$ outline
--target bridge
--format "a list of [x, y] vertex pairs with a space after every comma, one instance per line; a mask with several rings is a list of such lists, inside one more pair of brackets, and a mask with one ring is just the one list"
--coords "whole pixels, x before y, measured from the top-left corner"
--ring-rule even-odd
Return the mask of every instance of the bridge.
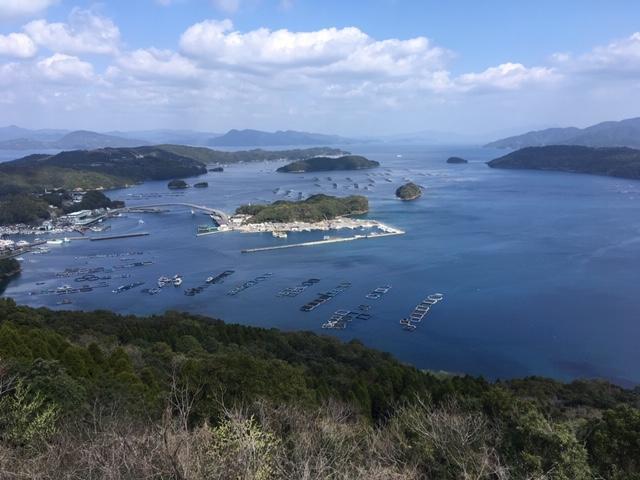
[[162, 203], [142, 205], [130, 205], [119, 210], [122, 211], [128, 211], [140, 209], [149, 209], [163, 207], [184, 207], [201, 211], [209, 215], [220, 225], [227, 225], [229, 222], [229, 216], [223, 211], [205, 206], [188, 203], [178, 202], [171, 202], [169, 203]]

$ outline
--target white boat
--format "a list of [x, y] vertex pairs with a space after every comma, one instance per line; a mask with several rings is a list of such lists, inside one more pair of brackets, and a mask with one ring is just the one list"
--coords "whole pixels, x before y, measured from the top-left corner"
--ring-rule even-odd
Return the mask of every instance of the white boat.
[[183, 282], [183, 280], [181, 276], [177, 274], [175, 274], [172, 280], [173, 284], [175, 287], [179, 287]]
[[46, 241], [46, 243], [50, 245], [61, 245], [63, 244], [63, 240], [61, 239], [51, 239]]
[[273, 237], [277, 238], [286, 239], [288, 236], [287, 232], [281, 231], [273, 231], [272, 234]]

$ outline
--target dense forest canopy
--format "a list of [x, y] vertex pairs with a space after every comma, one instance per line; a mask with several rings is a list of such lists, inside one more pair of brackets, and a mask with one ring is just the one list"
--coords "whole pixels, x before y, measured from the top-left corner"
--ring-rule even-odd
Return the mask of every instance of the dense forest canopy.
[[51, 479], [95, 471], [87, 478], [300, 478], [300, 471], [312, 472], [309, 478], [423, 478], [452, 479], [467, 478], [630, 479], [638, 478], [637, 448], [640, 437], [640, 393], [599, 381], [576, 381], [568, 384], [537, 377], [492, 384], [480, 378], [425, 373], [354, 341], [348, 343], [303, 332], [288, 333], [229, 324], [208, 318], [172, 312], [143, 319], [106, 312], [60, 312], [16, 306], [12, 300], [0, 300], [0, 467], [5, 471], [30, 471]]
[[418, 198], [422, 195], [422, 191], [421, 187], [412, 182], [408, 182], [397, 189], [395, 193], [397, 197], [403, 200], [413, 200]]
[[338, 197], [319, 194], [315, 194], [304, 200], [298, 201], [288, 201], [280, 200], [268, 205], [257, 204], [240, 206], [236, 211], [237, 214], [251, 215], [249, 222], [254, 223], [273, 222], [282, 223], [298, 221], [311, 222], [316, 222], [324, 220], [330, 220], [340, 216], [363, 214], [368, 211], [368, 198], [356, 195], [345, 197]]

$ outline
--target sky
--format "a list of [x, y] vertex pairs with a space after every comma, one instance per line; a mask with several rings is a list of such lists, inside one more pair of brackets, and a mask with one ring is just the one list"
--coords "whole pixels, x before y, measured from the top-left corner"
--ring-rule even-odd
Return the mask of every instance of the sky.
[[89, 129], [102, 131], [168, 128], [224, 132], [232, 128], [289, 129], [357, 136], [377, 136], [423, 131], [441, 131], [488, 137], [553, 126], [585, 126], [602, 121], [640, 116], [640, 3], [636, 0], [578, 0], [521, 2], [510, 0], [114, 0], [99, 2], [80, 0], [0, 0], [0, 125], [14, 124], [29, 128]]

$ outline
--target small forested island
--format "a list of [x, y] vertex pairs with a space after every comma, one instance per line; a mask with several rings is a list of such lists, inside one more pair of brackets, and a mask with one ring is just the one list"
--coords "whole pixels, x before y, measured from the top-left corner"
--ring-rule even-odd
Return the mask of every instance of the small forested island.
[[452, 156], [447, 159], [446, 163], [451, 164], [465, 164], [469, 162], [467, 160], [460, 157], [454, 156]]
[[362, 156], [352, 155], [337, 157], [316, 157], [305, 160], [297, 161], [284, 166], [277, 169], [278, 172], [292, 173], [313, 172], [341, 170], [358, 170], [374, 168], [380, 166], [379, 162], [368, 159]]
[[422, 196], [422, 188], [414, 183], [410, 182], [401, 186], [396, 190], [395, 195], [399, 198], [406, 201], [414, 200]]
[[173, 312], [143, 318], [109, 312], [56, 311], [18, 306], [10, 299], [0, 299], [0, 440], [2, 472], [22, 472], [7, 478], [86, 478], [114, 478], [249, 479], [346, 478], [355, 480], [384, 479], [472, 479], [626, 480], [637, 478], [640, 437], [640, 390], [627, 390], [598, 379], [564, 383], [540, 377], [489, 382], [481, 378], [432, 373], [409, 366], [353, 340], [345, 343], [336, 338], [305, 332], [289, 332], [230, 324], [202, 316]]
[[208, 183], [209, 182], [198, 182], [193, 185], [194, 188], [207, 188], [209, 186]]
[[259, 223], [272, 222], [276, 223], [301, 222], [316, 222], [333, 219], [342, 216], [363, 214], [368, 212], [368, 199], [363, 196], [356, 195], [345, 197], [338, 197], [318, 194], [301, 201], [288, 201], [280, 200], [268, 205], [243, 205], [236, 210], [236, 214], [249, 215], [248, 223]]
[[13, 258], [2, 258], [0, 261], [0, 281], [11, 277], [20, 273], [21, 269], [20, 262]]
[[543, 170], [600, 175], [634, 179], [640, 179], [640, 150], [623, 147], [594, 148], [583, 146], [576, 146], [554, 145], [555, 146], [531, 147], [524, 148], [488, 162], [489, 166], [493, 168]]
[[170, 189], [184, 189], [188, 188], [188, 184], [183, 180], [175, 179], [168, 182], [167, 187]]

